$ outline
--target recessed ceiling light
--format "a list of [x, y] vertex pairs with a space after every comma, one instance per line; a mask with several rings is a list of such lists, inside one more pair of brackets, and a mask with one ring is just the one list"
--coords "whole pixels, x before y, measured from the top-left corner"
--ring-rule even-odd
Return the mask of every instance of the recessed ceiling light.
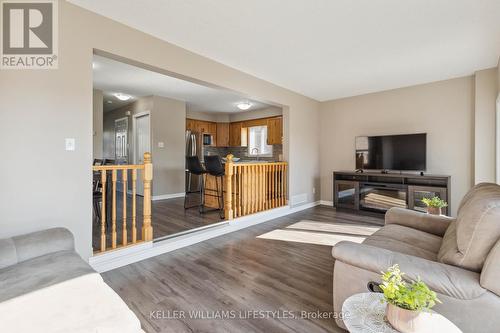
[[122, 101], [126, 101], [130, 99], [132, 98], [130, 97], [132, 96], [121, 93], [115, 93], [114, 96], [118, 99]]
[[248, 110], [252, 105], [251, 103], [247, 101], [248, 102], [242, 102], [237, 104], [237, 107], [241, 110]]

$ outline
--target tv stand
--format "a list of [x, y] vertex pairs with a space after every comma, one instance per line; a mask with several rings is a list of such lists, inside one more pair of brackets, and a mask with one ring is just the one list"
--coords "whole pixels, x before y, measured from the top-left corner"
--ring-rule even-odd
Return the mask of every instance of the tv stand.
[[[421, 198], [437, 196], [445, 200], [450, 204], [450, 176], [444, 175], [435, 175], [419, 173], [414, 174], [394, 173], [383, 173], [365, 170], [361, 173], [357, 172], [347, 171], [333, 172], [333, 178], [334, 206], [337, 208], [360, 212], [369, 212], [383, 214], [391, 207], [400, 207], [425, 212], [425, 205], [421, 202]], [[443, 210], [443, 214], [447, 215], [450, 208], [449, 206]]]

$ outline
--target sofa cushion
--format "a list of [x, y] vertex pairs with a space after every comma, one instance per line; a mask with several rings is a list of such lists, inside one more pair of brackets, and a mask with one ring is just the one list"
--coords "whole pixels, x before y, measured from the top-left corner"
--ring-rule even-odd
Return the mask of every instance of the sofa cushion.
[[480, 272], [487, 257], [494, 245], [500, 237], [500, 186], [496, 184], [483, 184], [485, 183], [474, 186], [461, 202], [456, 221], [453, 221], [443, 237], [443, 242], [438, 254], [438, 260], [443, 263], [457, 266], [474, 271]]
[[95, 332], [106, 333], [118, 332], [123, 333], [135, 333], [142, 332], [139, 320], [114, 291], [104, 282], [99, 274], [94, 272], [66, 280], [25, 294], [0, 303], [0, 324], [2, 332], [30, 333], [34, 332], [73, 333]]
[[66, 228], [57, 227], [34, 232], [0, 240], [0, 269], [37, 257], [60, 251], [74, 251], [74, 239], [72, 233]]
[[389, 250], [430, 260], [436, 261], [438, 252], [441, 245], [442, 240], [439, 236], [396, 224], [388, 224], [366, 239], [363, 244], [369, 245], [382, 248]]
[[0, 279], [2, 288], [0, 288], [0, 302], [2, 302], [36, 290], [48, 287], [55, 284], [87, 274], [96, 272], [73, 251], [59, 251], [22, 262], [0, 270]]

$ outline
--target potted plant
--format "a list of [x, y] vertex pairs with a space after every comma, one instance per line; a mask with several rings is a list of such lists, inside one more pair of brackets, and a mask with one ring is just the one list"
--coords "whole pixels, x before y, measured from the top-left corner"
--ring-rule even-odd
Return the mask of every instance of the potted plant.
[[437, 215], [441, 215], [442, 211], [442, 208], [447, 207], [447, 202], [436, 196], [435, 196], [431, 198], [423, 198], [422, 201], [427, 207], [427, 212], [430, 214]]
[[408, 283], [403, 280], [404, 273], [400, 271], [399, 267], [397, 264], [389, 268], [387, 272], [382, 272], [382, 283], [380, 286], [383, 292], [385, 301], [387, 302], [386, 315], [388, 322], [397, 330], [403, 333], [415, 333], [422, 332], [423, 321], [430, 319], [422, 314], [427, 313], [437, 303], [441, 303], [434, 291], [430, 290], [426, 284], [418, 278], [416, 281], [412, 281]]

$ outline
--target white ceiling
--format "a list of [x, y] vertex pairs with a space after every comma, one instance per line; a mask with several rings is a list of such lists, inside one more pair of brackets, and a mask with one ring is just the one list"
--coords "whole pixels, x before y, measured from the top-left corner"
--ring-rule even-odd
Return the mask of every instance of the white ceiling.
[[[104, 112], [112, 110], [130, 103], [138, 97], [154, 95], [162, 96], [187, 102], [187, 109], [191, 111], [206, 112], [229, 113], [244, 112], [237, 108], [236, 104], [245, 101], [251, 102], [252, 106], [248, 111], [269, 107], [269, 105], [245, 98], [235, 93], [220, 89], [216, 89], [189, 82], [120, 62], [100, 56], [94, 55], [93, 64], [93, 84], [95, 89], [103, 90], [104, 96]], [[121, 93], [131, 95], [133, 99], [126, 101], [120, 101], [112, 94]]]
[[69, 0], [74, 3], [187, 49], [266, 80], [321, 101], [468, 75], [477, 70], [496, 66], [500, 52], [500, 0], [327, 0], [203, 0], [142, 0]]

